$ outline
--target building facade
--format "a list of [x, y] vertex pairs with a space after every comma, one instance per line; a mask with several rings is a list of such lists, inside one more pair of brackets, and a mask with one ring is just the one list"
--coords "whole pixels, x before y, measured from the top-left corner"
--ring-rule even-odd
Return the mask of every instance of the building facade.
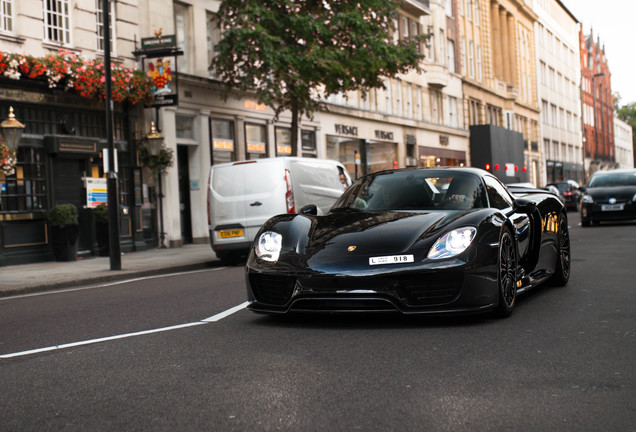
[[613, 120], [614, 127], [615, 149], [615, 161], [619, 169], [620, 168], [634, 168], [633, 130], [631, 126], [614, 115], [614, 122]]
[[581, 183], [584, 179], [583, 154], [581, 127], [580, 69], [579, 40], [579, 30], [578, 21], [559, 0], [533, 0], [533, 9], [538, 17], [535, 27], [535, 43], [537, 55], [538, 96], [541, 112], [541, 140], [544, 163], [542, 167], [541, 185], [571, 179]]
[[[541, 152], [539, 141], [539, 108], [537, 104], [537, 92], [535, 66], [534, 25], [538, 17], [530, 6], [530, 2], [513, 0], [457, 0], [457, 18], [459, 33], [460, 68], [463, 80], [465, 122], [472, 129], [484, 125], [516, 132], [522, 134], [524, 160], [522, 166], [514, 165], [514, 171], [501, 171], [510, 165], [503, 161], [490, 161], [480, 160], [479, 167], [488, 168], [505, 181], [530, 181], [538, 186], [540, 180]], [[489, 144], [471, 139], [471, 147], [475, 147], [475, 153], [479, 154]], [[480, 138], [491, 135], [479, 133]]]
[[593, 31], [588, 35], [584, 34], [582, 24], [579, 31], [581, 75], [581, 90], [582, 108], [584, 153], [586, 178], [598, 169], [610, 169], [616, 167], [615, 156], [613, 118], [614, 120], [614, 102], [611, 87], [611, 75], [604, 48], [598, 37], [595, 42]]
[[[104, 56], [104, 35], [102, 2], [98, 0], [60, 0], [49, 2], [3, 0], [3, 18], [0, 22], [0, 50], [3, 59], [0, 77], [0, 118], [5, 119], [12, 107], [16, 117], [26, 127], [17, 148], [17, 164], [12, 174], [0, 174], [0, 265], [53, 259], [48, 211], [58, 204], [74, 204], [79, 213], [79, 254], [96, 255], [96, 240], [95, 217], [89, 208], [86, 179], [104, 177], [104, 150], [107, 146], [105, 120], [105, 103], [88, 77], [86, 70], [96, 70]], [[152, 244], [152, 222], [150, 198], [138, 164], [136, 148], [143, 103], [132, 102], [131, 94], [119, 94], [114, 105], [114, 138], [118, 159], [121, 249], [125, 251], [141, 250]], [[137, 1], [111, 2], [111, 55], [118, 65], [118, 75], [122, 80], [132, 77], [135, 64], [132, 52], [139, 34]]]
[[[313, 119], [301, 118], [300, 123], [302, 156], [341, 160], [353, 177], [377, 170], [411, 166], [469, 165], [468, 132], [463, 122], [462, 83], [457, 66], [457, 32], [449, 1], [408, 0], [403, 2], [394, 27], [398, 30], [392, 35], [396, 40], [427, 34], [429, 43], [419, 45], [425, 57], [423, 66], [425, 73], [411, 73], [387, 81], [383, 89], [372, 90], [365, 98], [359, 94], [336, 95], [324, 101], [326, 109], [314, 113]], [[221, 1], [176, 1], [139, 1], [142, 18], [140, 22], [142, 37], [150, 36], [159, 28], [166, 34], [175, 34], [183, 55], [177, 59], [179, 104], [175, 106], [146, 111], [146, 119], [156, 119], [167, 146], [177, 154], [177, 165], [163, 177], [164, 195], [163, 216], [167, 245], [172, 247], [191, 242], [207, 242], [206, 185], [210, 166], [218, 163], [266, 157], [291, 155], [290, 113], [283, 113], [275, 120], [272, 110], [248, 96], [222, 100], [221, 85], [210, 66], [216, 43], [222, 38], [216, 16]]]

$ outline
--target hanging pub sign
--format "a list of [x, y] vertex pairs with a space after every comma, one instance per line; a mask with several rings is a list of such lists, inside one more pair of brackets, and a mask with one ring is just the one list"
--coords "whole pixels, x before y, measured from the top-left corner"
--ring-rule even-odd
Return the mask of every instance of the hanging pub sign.
[[178, 67], [177, 56], [183, 55], [183, 51], [178, 48], [175, 34], [163, 36], [161, 30], [154, 30], [155, 36], [141, 39], [141, 49], [133, 52], [134, 55], [142, 58], [143, 67], [153, 83], [152, 89], [154, 97], [152, 106], [157, 108], [167, 106], [173, 106], [178, 105]]

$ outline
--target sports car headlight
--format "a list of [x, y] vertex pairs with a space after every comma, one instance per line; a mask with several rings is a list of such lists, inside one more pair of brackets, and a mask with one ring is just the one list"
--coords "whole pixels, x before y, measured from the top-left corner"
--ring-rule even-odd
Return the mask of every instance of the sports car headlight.
[[255, 247], [256, 255], [261, 259], [272, 262], [276, 262], [278, 259], [280, 254], [282, 242], [282, 235], [278, 233], [270, 231], [268, 231], [261, 234]]
[[588, 195], [584, 195], [582, 198], [582, 202], [592, 204], [594, 201], [592, 197], [593, 196]]
[[431, 248], [428, 254], [428, 259], [439, 259], [452, 257], [457, 255], [464, 251], [468, 248], [475, 236], [477, 230], [473, 227], [464, 227], [449, 232], [439, 238]]
[[636, 194], [635, 194], [632, 199], [632, 201], [636, 203]]

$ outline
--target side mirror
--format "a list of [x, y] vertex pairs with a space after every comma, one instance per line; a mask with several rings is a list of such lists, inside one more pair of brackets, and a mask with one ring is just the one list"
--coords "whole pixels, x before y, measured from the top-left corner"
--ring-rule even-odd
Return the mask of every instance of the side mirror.
[[305, 206], [300, 209], [300, 214], [314, 216], [316, 216], [318, 212], [317, 206], [314, 204], [310, 204]]
[[580, 188], [579, 186], [579, 190], [584, 193], [588, 190], [587, 189], [585, 186], [581, 186]]
[[529, 199], [523, 198], [518, 198], [513, 201], [513, 211], [523, 213], [530, 214], [535, 211], [537, 207], [536, 202]]

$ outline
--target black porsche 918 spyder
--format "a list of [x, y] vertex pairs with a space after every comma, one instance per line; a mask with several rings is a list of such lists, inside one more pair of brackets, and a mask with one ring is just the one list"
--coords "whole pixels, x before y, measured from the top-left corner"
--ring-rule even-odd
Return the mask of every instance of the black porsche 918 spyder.
[[315, 206], [307, 206], [298, 214], [278, 215], [267, 221], [256, 236], [246, 264], [246, 284], [250, 310], [265, 313], [285, 313], [293, 311], [350, 312], [371, 311], [397, 311], [407, 314], [470, 313], [490, 311], [503, 318], [513, 313], [518, 294], [548, 280], [559, 286], [567, 284], [570, 273], [570, 242], [566, 209], [558, 197], [541, 190], [525, 190], [524, 195], [514, 195], [494, 176], [483, 170], [471, 168], [423, 168], [383, 171], [362, 177], [346, 190], [326, 215], [317, 216]]

